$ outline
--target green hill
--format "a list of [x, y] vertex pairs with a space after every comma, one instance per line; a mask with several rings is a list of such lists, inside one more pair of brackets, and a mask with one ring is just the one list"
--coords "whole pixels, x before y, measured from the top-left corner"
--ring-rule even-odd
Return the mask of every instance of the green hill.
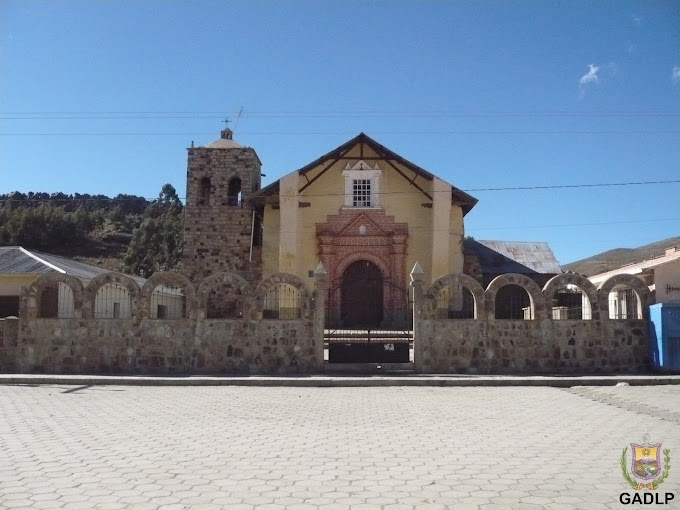
[[101, 195], [30, 192], [26, 193], [14, 192], [0, 196], [0, 246], [18, 245], [25, 248], [64, 256], [116, 271], [132, 273], [148, 277], [155, 271], [179, 269], [182, 241], [183, 207], [172, 184], [165, 184], [157, 199], [151, 200], [132, 195], [118, 195], [112, 198]]

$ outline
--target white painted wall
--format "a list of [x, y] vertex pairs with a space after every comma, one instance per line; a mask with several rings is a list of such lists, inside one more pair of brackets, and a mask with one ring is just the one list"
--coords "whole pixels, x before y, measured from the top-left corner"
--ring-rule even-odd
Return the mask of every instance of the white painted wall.
[[674, 301], [680, 301], [680, 259], [678, 259], [659, 265], [654, 268], [654, 277], [656, 300], [657, 303], [666, 303]]

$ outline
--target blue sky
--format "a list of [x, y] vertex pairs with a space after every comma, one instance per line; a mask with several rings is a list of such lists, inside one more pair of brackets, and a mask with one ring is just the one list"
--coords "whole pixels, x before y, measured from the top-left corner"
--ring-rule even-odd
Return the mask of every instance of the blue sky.
[[[187, 146], [217, 139], [224, 117], [234, 119], [243, 106], [234, 138], [257, 149], [266, 175], [265, 184], [311, 161], [362, 131], [408, 159], [466, 191], [492, 188], [673, 180], [680, 180], [680, 2], [573, 1], [383, 2], [54, 1], [4, 0], [0, 2], [0, 194], [12, 191], [157, 195], [163, 183], [171, 182], [184, 197]], [[549, 242], [559, 261], [565, 263], [615, 247], [633, 247], [680, 234], [680, 183], [633, 186], [519, 191], [470, 191], [480, 202], [466, 217], [466, 233], [476, 238]]]

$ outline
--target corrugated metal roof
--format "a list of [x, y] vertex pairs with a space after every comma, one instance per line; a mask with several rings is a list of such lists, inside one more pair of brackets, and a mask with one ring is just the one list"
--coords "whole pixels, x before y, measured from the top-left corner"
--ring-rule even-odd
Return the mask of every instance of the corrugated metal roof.
[[558, 262], [548, 244], [544, 242], [524, 242], [489, 240], [478, 240], [465, 239], [465, 250], [476, 255], [482, 268], [482, 273], [554, 273], [558, 274], [562, 272]]
[[[59, 270], [76, 278], [88, 281], [101, 274], [111, 272], [110, 270], [58, 256], [29, 250], [15, 246], [0, 247], [0, 273], [24, 273], [43, 274]], [[129, 275], [141, 286], [146, 280], [140, 277]]]
[[54, 269], [33, 257], [25, 253], [20, 247], [13, 246], [7, 247], [0, 247], [0, 273], [35, 273], [40, 274], [54, 271]]

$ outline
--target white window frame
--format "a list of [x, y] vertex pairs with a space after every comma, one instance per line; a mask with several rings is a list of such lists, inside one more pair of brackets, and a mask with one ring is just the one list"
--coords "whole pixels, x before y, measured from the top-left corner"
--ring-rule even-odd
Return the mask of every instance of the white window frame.
[[[377, 163], [372, 168], [366, 161], [360, 160], [352, 166], [349, 162], [343, 171], [343, 175], [345, 180], [345, 197], [344, 206], [347, 208], [371, 208], [371, 209], [380, 207], [379, 199], [380, 195], [379, 189], [381, 172]], [[354, 206], [354, 182], [358, 180], [366, 180], [370, 182], [370, 206]]]
[[372, 207], [373, 203], [372, 196], [372, 179], [352, 179], [352, 207]]

